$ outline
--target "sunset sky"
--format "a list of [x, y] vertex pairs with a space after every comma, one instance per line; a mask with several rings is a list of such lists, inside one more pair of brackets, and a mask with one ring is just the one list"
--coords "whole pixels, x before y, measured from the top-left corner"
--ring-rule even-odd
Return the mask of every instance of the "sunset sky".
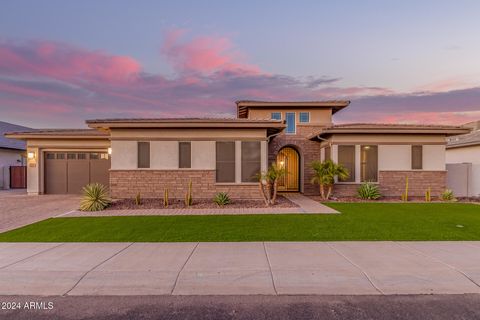
[[352, 101], [351, 106], [336, 115], [335, 122], [382, 122], [459, 124], [480, 119], [480, 1], [355, 1], [268, 1], [121, 1], [117, 0], [89, 1], [45, 1], [1, 0], [0, 5], [0, 120], [38, 128], [55, 127], [84, 127], [85, 119], [139, 117], [229, 117], [235, 114], [235, 101], [242, 99], [269, 100], [318, 100], [347, 99]]

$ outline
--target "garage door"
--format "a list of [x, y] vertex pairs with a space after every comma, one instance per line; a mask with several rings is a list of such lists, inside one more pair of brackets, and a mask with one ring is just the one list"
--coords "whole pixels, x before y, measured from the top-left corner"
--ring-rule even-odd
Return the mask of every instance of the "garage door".
[[97, 182], [107, 186], [109, 185], [109, 178], [110, 160], [107, 153], [81, 152], [47, 152], [45, 155], [45, 193], [50, 194], [76, 194], [81, 193], [84, 186], [90, 183]]

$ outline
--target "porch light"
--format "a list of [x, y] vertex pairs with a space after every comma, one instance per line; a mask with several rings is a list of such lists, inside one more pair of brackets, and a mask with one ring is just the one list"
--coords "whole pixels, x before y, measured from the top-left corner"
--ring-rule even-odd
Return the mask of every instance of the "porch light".
[[35, 158], [35, 152], [28, 152], [27, 154], [27, 158], [30, 160], [34, 160]]
[[108, 154], [111, 155], [112, 153], [112, 149], [110, 146], [107, 150]]
[[280, 166], [283, 167], [285, 163], [284, 161], [280, 161]]

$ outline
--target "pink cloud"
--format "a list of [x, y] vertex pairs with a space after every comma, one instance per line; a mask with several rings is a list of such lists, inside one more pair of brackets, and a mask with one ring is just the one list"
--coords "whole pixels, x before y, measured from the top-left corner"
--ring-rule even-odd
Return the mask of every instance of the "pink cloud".
[[467, 88], [471, 87], [472, 83], [465, 77], [453, 77], [436, 81], [414, 88], [414, 92], [442, 92]]
[[71, 45], [47, 41], [30, 41], [24, 42], [0, 41], [0, 118], [7, 120], [14, 117], [39, 127], [54, 126], [58, 127], [83, 126], [84, 120], [90, 118], [199, 116], [232, 117], [235, 113], [234, 101], [242, 99], [275, 100], [299, 100], [352, 99], [351, 106], [336, 115], [336, 122], [372, 122], [460, 123], [475, 120], [480, 117], [480, 88], [473, 87], [462, 90], [448, 90], [448, 85], [440, 86], [446, 90], [440, 92], [399, 94], [385, 87], [344, 87], [336, 85], [340, 79], [322, 76], [301, 78], [263, 72], [259, 67], [246, 62], [244, 57], [227, 37], [189, 37], [185, 30], [174, 30], [166, 34], [161, 53], [174, 69], [176, 76], [171, 78], [145, 72], [139, 62], [130, 57], [83, 49]]
[[140, 64], [130, 57], [109, 55], [98, 51], [90, 51], [69, 45], [46, 41], [12, 42], [6, 42], [4, 41], [0, 43], [0, 72], [4, 74], [19, 75], [31, 75], [47, 77], [60, 80], [78, 81], [78, 80], [110, 82], [114, 83], [126, 81], [135, 77], [141, 70]]
[[372, 117], [372, 121], [383, 123], [401, 123], [424, 124], [457, 124], [457, 125], [466, 123], [475, 119], [480, 119], [480, 111], [473, 111], [471, 112], [418, 112], [409, 114], [399, 113], [392, 113], [388, 115], [380, 114], [374, 115], [376, 114], [371, 115]]
[[223, 37], [215, 37], [203, 36], [194, 38], [188, 41], [184, 40], [186, 34], [185, 30], [176, 29], [166, 33], [165, 40], [163, 45], [161, 51], [179, 71], [196, 72], [207, 74], [223, 71], [249, 73], [255, 74], [260, 72], [260, 67], [250, 64], [238, 62], [243, 59], [243, 55], [236, 51], [230, 39]]

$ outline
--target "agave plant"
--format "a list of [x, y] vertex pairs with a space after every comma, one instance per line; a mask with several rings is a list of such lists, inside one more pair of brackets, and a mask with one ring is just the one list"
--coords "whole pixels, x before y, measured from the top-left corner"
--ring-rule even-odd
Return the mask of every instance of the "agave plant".
[[366, 200], [376, 200], [380, 198], [381, 196], [378, 186], [370, 182], [365, 182], [367, 183], [364, 183], [358, 188], [357, 193], [360, 198]]
[[450, 189], [446, 189], [441, 195], [441, 199], [444, 201], [456, 201], [456, 199], [452, 190]]
[[213, 202], [220, 206], [223, 206], [229, 204], [231, 201], [229, 196], [227, 192], [220, 192], [216, 194], [213, 200]]
[[105, 209], [111, 202], [111, 200], [108, 195], [108, 191], [106, 187], [99, 183], [94, 183], [86, 185], [83, 189], [83, 197], [80, 204], [80, 211], [100, 211]]

